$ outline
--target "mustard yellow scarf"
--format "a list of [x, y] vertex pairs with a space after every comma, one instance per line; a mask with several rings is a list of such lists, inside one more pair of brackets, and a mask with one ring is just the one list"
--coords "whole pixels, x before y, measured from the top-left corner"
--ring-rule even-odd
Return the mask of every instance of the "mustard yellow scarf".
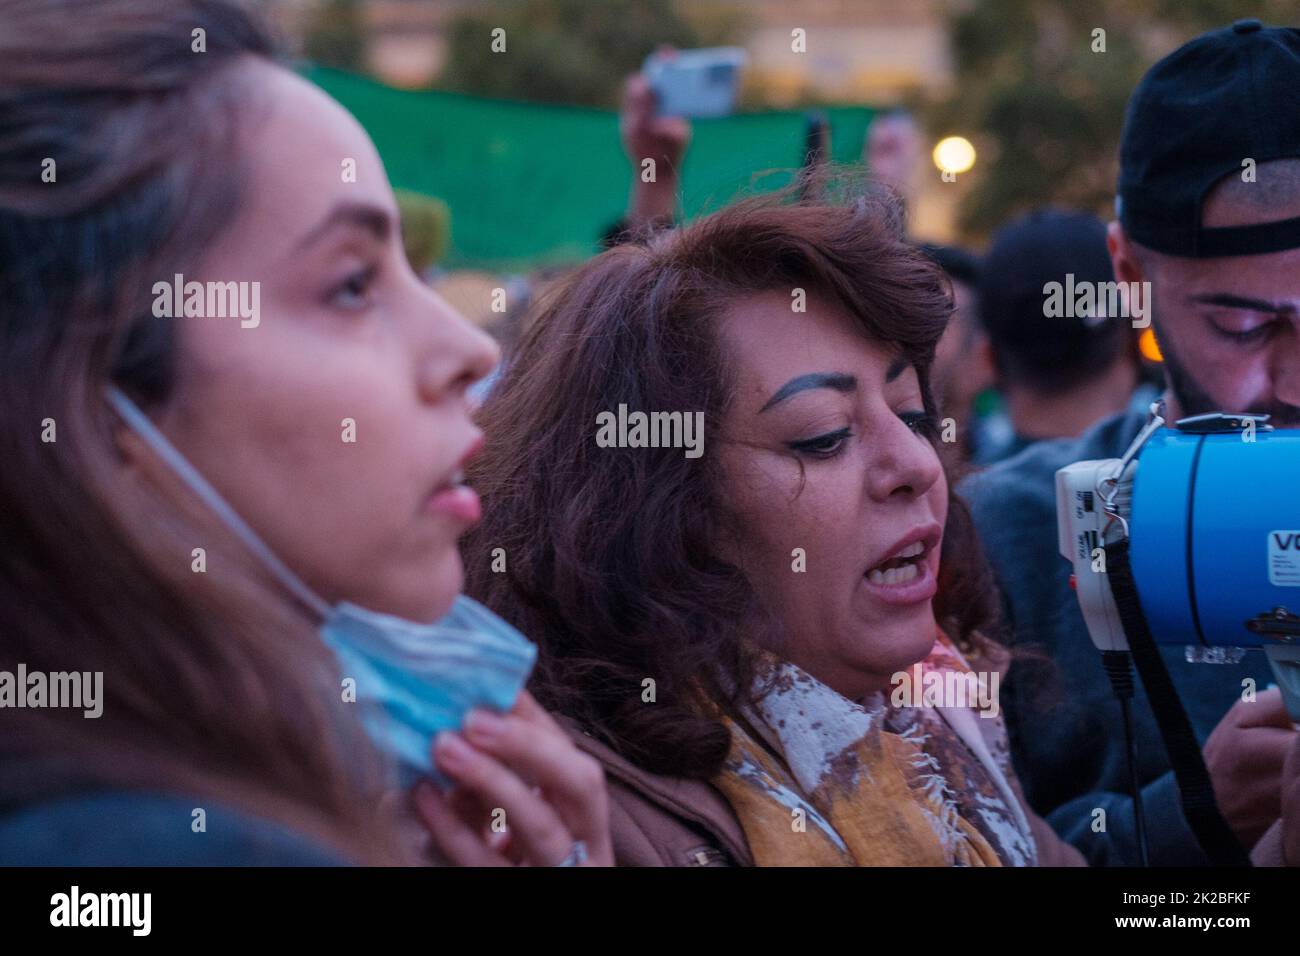
[[[1008, 782], [1009, 768], [1003, 753], [993, 757], [974, 712], [946, 713], [935, 707], [890, 707], [882, 697], [863, 706], [848, 700], [792, 664], [768, 657], [761, 666], [758, 685], [768, 690], [740, 714], [721, 716], [732, 734], [732, 747], [723, 771], [712, 781], [728, 800], [741, 823], [756, 863], [761, 866], [972, 866], [1032, 865], [1037, 855], [1026, 818]], [[942, 634], [923, 666], [927, 671], [967, 667], [966, 662]], [[1000, 718], [995, 718], [994, 734], [1003, 734]]]

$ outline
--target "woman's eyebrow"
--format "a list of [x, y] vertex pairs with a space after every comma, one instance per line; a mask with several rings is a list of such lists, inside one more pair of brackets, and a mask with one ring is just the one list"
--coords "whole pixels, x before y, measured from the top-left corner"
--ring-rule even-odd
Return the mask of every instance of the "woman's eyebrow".
[[822, 372], [805, 374], [793, 378], [780, 387], [759, 411], [764, 412], [774, 406], [800, 392], [811, 389], [825, 388], [840, 392], [850, 392], [857, 389], [858, 383], [854, 376], [843, 373]]
[[335, 205], [320, 222], [309, 230], [297, 243], [297, 249], [302, 249], [316, 242], [324, 235], [337, 226], [346, 225], [362, 228], [381, 241], [387, 239], [392, 230], [393, 220], [389, 213], [380, 206], [346, 200]]

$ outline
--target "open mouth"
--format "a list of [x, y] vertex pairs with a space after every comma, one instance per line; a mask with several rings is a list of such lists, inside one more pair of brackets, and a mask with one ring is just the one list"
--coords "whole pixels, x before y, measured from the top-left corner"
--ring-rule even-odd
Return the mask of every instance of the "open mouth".
[[434, 493], [451, 490], [464, 484], [465, 478], [463, 470], [459, 469], [450, 476], [448, 481], [434, 489]]
[[930, 548], [923, 541], [917, 541], [901, 550], [891, 557], [871, 568], [864, 575], [871, 584], [887, 586], [905, 584], [916, 580], [922, 573], [922, 564], [926, 561]]
[[481, 448], [483, 443], [481, 433], [472, 442], [459, 461], [458, 466], [441, 484], [432, 489], [424, 504], [424, 511], [438, 513], [467, 525], [477, 524], [481, 517], [481, 503], [476, 491], [465, 483], [465, 465]]
[[481, 504], [477, 493], [471, 488], [463, 483], [463, 474], [458, 471], [447, 482], [435, 489], [427, 500], [425, 507], [427, 511], [443, 514], [468, 525], [476, 524], [481, 518]]

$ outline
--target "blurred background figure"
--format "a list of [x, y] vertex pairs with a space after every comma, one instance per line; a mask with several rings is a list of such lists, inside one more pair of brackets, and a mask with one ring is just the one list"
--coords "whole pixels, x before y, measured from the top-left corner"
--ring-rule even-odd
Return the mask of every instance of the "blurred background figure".
[[901, 109], [893, 109], [875, 119], [868, 128], [863, 151], [863, 159], [873, 178], [896, 191], [909, 209], [913, 207], [917, 191], [922, 152], [921, 135], [911, 114]]
[[[1156, 398], [1157, 388], [1141, 383], [1141, 369], [1130, 319], [1106, 313], [1106, 295], [1094, 295], [1095, 308], [1078, 315], [1067, 289], [1091, 282], [1098, 291], [1113, 280], [1104, 224], [1092, 214], [1040, 209], [999, 229], [983, 262], [978, 286], [979, 316], [987, 336], [985, 347], [1001, 396], [1005, 426], [987, 418], [975, 442], [975, 463], [984, 465], [1011, 456], [1039, 439], [1078, 436], [1091, 424], [1133, 405], [1147, 405]], [[1066, 315], [1048, 314], [1048, 283], [1061, 283]]]
[[995, 378], [986, 334], [980, 321], [978, 310], [978, 287], [981, 265], [979, 258], [968, 250], [954, 246], [924, 244], [920, 247], [942, 268], [952, 285], [954, 309], [947, 328], [937, 346], [931, 374], [932, 383], [941, 414], [954, 420], [962, 456], [969, 460], [975, 456], [977, 447], [988, 426], [980, 423], [990, 410], [999, 408], [998, 400], [991, 392]]
[[[678, 208], [681, 164], [691, 137], [691, 122], [684, 117], [658, 115], [656, 96], [643, 72], [638, 72], [626, 78], [619, 113], [620, 142], [632, 167], [632, 181], [626, 214], [606, 230], [601, 239], [602, 249], [673, 223]], [[654, 160], [654, 176], [649, 181], [642, 173], [642, 162], [647, 159]], [[663, 47], [656, 55], [670, 59], [676, 52], [670, 47]]]

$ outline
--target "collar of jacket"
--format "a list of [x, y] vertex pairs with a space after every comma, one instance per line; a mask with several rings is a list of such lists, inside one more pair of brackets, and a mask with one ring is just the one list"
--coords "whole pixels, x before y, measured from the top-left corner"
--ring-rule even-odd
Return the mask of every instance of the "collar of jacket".
[[578, 747], [601, 762], [607, 774], [653, 802], [669, 814], [697, 825], [714, 838], [722, 849], [740, 866], [753, 866], [754, 862], [740, 823], [724, 797], [706, 781], [653, 774], [633, 764], [566, 717], [556, 717]]

